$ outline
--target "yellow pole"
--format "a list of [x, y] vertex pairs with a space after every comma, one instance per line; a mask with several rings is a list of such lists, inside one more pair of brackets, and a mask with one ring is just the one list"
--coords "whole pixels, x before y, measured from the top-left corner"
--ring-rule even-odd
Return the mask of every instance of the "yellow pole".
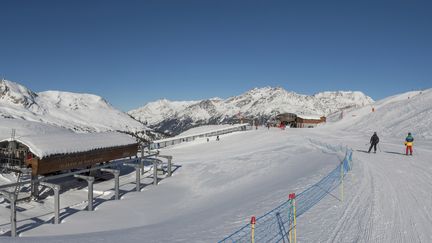
[[251, 221], [251, 243], [255, 243], [255, 228], [256, 220], [255, 216], [252, 216]]
[[[291, 200], [291, 208], [293, 215], [293, 223], [292, 225], [290, 220], [289, 237], [289, 242], [292, 243], [292, 235], [293, 235], [294, 241], [294, 243], [296, 243], [296, 204], [295, 200], [296, 196], [295, 193], [291, 193], [290, 195], [289, 193], [289, 200]], [[293, 230], [293, 234], [292, 233]]]
[[294, 197], [293, 202], [293, 208], [294, 214], [293, 212], [294, 218], [294, 243], [296, 243], [296, 202]]

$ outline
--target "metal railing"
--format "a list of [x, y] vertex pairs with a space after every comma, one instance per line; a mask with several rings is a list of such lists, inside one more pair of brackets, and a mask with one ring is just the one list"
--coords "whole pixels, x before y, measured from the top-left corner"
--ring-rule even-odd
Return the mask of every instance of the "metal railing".
[[113, 161], [109, 163], [95, 166], [91, 168], [50, 176], [26, 181], [0, 185], [0, 194], [10, 203], [11, 215], [11, 235], [12, 237], [16, 236], [16, 209], [17, 195], [13, 192], [6, 190], [9, 188], [15, 188], [18, 186], [31, 185], [35, 186], [40, 185], [48, 187], [54, 191], [54, 224], [59, 224], [60, 196], [60, 185], [48, 182], [57, 179], [71, 176], [82, 179], [87, 181], [88, 185], [88, 202], [87, 211], [93, 211], [93, 190], [94, 176], [84, 176], [83, 173], [86, 173], [99, 170], [113, 174], [115, 179], [115, 183], [114, 187], [115, 191], [115, 200], [119, 200], [119, 178], [120, 170], [111, 168], [111, 167], [122, 166], [132, 166], [137, 169], [136, 175], [137, 191], [140, 191], [140, 175], [139, 171], [141, 167], [142, 161], [151, 161], [153, 164], [153, 184], [157, 185], [158, 181], [157, 174], [157, 166], [163, 164], [163, 161], [156, 158], [159, 157], [167, 159], [167, 177], [172, 176], [172, 156], [166, 155], [160, 155], [158, 152], [140, 157]]
[[247, 124], [239, 124], [224, 128], [214, 130], [205, 132], [182, 136], [178, 136], [171, 138], [164, 139], [158, 140], [153, 141], [150, 145], [150, 149], [157, 149], [166, 147], [185, 142], [193, 141], [198, 138], [217, 136], [233, 132], [240, 131], [245, 131], [251, 129], [251, 128], [250, 124], [246, 123]]

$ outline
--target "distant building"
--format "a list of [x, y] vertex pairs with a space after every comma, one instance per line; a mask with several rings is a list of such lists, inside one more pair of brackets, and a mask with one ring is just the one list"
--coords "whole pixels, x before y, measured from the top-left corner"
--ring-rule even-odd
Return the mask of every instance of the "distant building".
[[275, 119], [276, 124], [275, 125], [283, 124], [288, 127], [299, 128], [311, 128], [315, 127], [319, 124], [327, 122], [326, 121], [326, 117], [322, 116], [314, 115], [299, 115], [292, 113], [284, 113], [276, 116]]
[[322, 116], [310, 115], [298, 115], [296, 119], [296, 127], [299, 128], [313, 128], [317, 126], [318, 124], [325, 123], [326, 121], [326, 117]]
[[284, 113], [276, 116], [275, 119], [277, 124], [275, 125], [283, 124], [288, 127], [295, 127], [297, 115], [293, 113]]

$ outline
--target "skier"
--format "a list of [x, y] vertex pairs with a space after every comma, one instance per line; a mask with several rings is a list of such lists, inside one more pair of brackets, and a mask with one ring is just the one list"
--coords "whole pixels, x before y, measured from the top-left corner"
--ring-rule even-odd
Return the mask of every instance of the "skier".
[[217, 141], [221, 140], [219, 139], [219, 135], [217, 135], [216, 140]]
[[369, 149], [368, 152], [369, 154], [373, 146], [374, 148], [374, 152], [375, 154], [377, 149], [377, 145], [379, 142], [379, 137], [378, 137], [376, 132], [375, 131], [370, 140], [370, 144], [371, 144]]
[[404, 143], [406, 147], [406, 155], [408, 155], [408, 151], [410, 151], [410, 155], [412, 155], [413, 151], [413, 143], [414, 139], [409, 131], [408, 135], [405, 140], [405, 143]]

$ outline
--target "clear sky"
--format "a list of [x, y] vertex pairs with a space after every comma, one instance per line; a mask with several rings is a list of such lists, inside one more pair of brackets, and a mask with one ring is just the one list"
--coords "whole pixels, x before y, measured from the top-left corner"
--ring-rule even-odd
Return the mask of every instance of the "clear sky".
[[299, 93], [308, 94], [329, 90], [359, 90], [376, 99], [410, 90], [432, 88], [432, 1], [331, 1], [259, 1], [247, 0], [205, 1], [170, 0], [138, 1], [60, 1], [56, 0], [20, 1], [1, 0], [0, 5], [0, 72], [6, 79], [18, 82], [35, 91], [56, 90], [92, 93], [102, 96], [115, 106], [125, 111], [142, 106], [147, 102], [162, 98], [174, 100], [191, 100], [215, 97], [224, 98], [242, 93], [254, 87], [279, 86]]

